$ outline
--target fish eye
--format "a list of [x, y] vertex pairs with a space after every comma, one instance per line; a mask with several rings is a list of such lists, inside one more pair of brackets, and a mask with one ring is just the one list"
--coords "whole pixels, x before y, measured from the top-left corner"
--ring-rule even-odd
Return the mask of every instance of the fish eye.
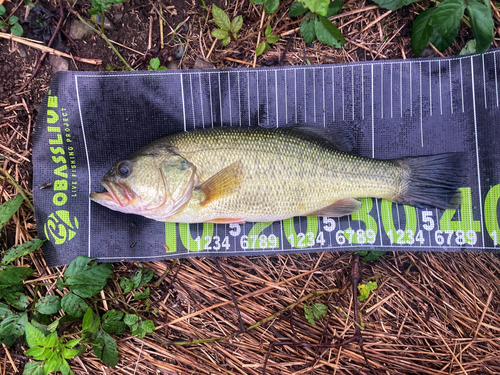
[[117, 173], [121, 178], [125, 178], [129, 177], [132, 171], [132, 165], [127, 161], [121, 161], [117, 167]]

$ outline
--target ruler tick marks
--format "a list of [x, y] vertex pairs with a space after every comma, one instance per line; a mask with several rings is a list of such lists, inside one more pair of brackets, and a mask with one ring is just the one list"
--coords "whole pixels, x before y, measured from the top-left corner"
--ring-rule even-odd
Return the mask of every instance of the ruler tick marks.
[[205, 128], [204, 110], [203, 101], [203, 92], [201, 82], [201, 73], [198, 74], [198, 75], [200, 90], [200, 102], [201, 106], [202, 124], [203, 128]]
[[400, 65], [400, 117], [402, 117], [403, 113], [403, 103], [402, 86], [403, 69], [403, 65], [401, 62]]
[[230, 73], [228, 71], [228, 90], [229, 96], [228, 94], [229, 108], [229, 118], [230, 126], [232, 126], [232, 117], [231, 104], [232, 100], [231, 89]]
[[423, 63], [419, 62], [420, 72], [419, 81], [420, 85], [420, 93], [419, 97], [420, 105], [420, 123], [421, 141], [421, 147], [423, 147], [423, 119], [422, 96], [422, 64]]
[[306, 91], [306, 69], [303, 69], [303, 75], [304, 81], [303, 79], [304, 93], [304, 122], [307, 123], [307, 108]]
[[184, 131], [187, 132], [186, 123], [186, 119], [185, 102], [184, 96], [183, 79], [183, 74], [180, 74], [181, 82], [181, 91], [182, 99], [183, 113], [184, 127]]
[[192, 109], [193, 121], [193, 128], [196, 128], [196, 123], [195, 114], [193, 94], [192, 76], [193, 75], [189, 74], [190, 86], [191, 105]]
[[354, 66], [351, 66], [351, 92], [352, 110], [352, 119], [354, 122], [354, 107], [355, 109], [354, 100]]
[[316, 73], [315, 75], [316, 70], [317, 69], [313, 68], [313, 106], [314, 110], [313, 111], [314, 121], [315, 123], [317, 119], [315, 118], [317, 117], [316, 112]]
[[439, 60], [438, 71], [439, 69], [439, 89], [440, 107], [440, 113], [442, 116], [442, 88], [441, 71], [441, 60]]
[[257, 112], [258, 116], [257, 121], [257, 125], [260, 125], [260, 108], [259, 87], [259, 74], [257, 70], [256, 75], [256, 82], [257, 104]]
[[410, 61], [409, 68], [409, 74], [410, 92], [410, 117], [414, 116], [413, 115], [413, 100], [412, 83], [412, 65], [413, 65]]
[[495, 80], [495, 84], [496, 100], [497, 108], [499, 105], [498, 86], [497, 79], [497, 69], [496, 58], [497, 52], [493, 53], [494, 60], [494, 64]]
[[248, 113], [248, 117], [249, 123], [248, 121], [248, 126], [251, 126], [251, 111], [250, 92], [250, 75], [248, 69], [247, 71], [247, 101]]
[[238, 80], [238, 104], [239, 120], [239, 124], [240, 128], [242, 126], [242, 122], [241, 113], [242, 112], [241, 107], [241, 98], [240, 81], [240, 73], [238, 70], [237, 74]]
[[463, 78], [462, 63], [462, 59], [459, 60], [460, 64], [460, 73], [461, 89], [462, 107], [462, 112], [464, 112], [464, 100], [463, 83]]
[[345, 120], [344, 99], [345, 101], [344, 94], [344, 68], [342, 65], [341, 74], [341, 81], [342, 87], [341, 85], [342, 93], [342, 120]]
[[374, 125], [375, 127], [374, 120], [374, 92], [373, 73], [373, 63], [371, 66], [371, 108], [372, 128], [372, 158], [375, 158], [375, 150], [374, 131]]
[[270, 116], [269, 111], [269, 91], [268, 76], [268, 72], [266, 69], [266, 76], [265, 74], [266, 79], [265, 83], [266, 93], [266, 120], [268, 127], [269, 125]]
[[278, 87], [277, 74], [277, 70], [275, 70], [275, 98], [276, 116], [276, 127], [278, 127], [279, 126], [278, 121], [279, 118], [278, 113]]
[[481, 56], [482, 58], [482, 62], [483, 76], [483, 80], [484, 98], [484, 103], [486, 109], [487, 107], [487, 101], [486, 86], [485, 71], [484, 54], [482, 54]]
[[364, 65], [361, 65], [361, 91], [362, 109], [362, 119], [364, 119], [365, 118], [364, 113], [364, 68], [363, 70]]
[[323, 101], [322, 102], [323, 120], [323, 126], [326, 127], [326, 112], [325, 93], [325, 81], [324, 72], [324, 68], [322, 68], [322, 97]]
[[431, 85], [432, 80], [431, 71], [431, 63], [429, 60], [429, 94], [430, 112], [430, 116], [432, 116], [432, 83]]
[[335, 98], [334, 81], [334, 69], [332, 66], [332, 97], [333, 121], [335, 120]]
[[474, 63], [472, 55], [470, 58], [471, 66], [471, 72], [472, 94], [473, 103], [474, 123], [475, 142], [476, 154], [477, 173], [478, 183], [478, 191], [479, 201], [480, 215], [481, 227], [482, 245], [484, 246], [485, 242], [484, 241], [484, 233], [483, 212], [483, 208], [481, 184], [481, 176], [480, 172], [478, 144], [477, 125], [476, 103], [475, 94], [474, 69]]
[[214, 126], [213, 112], [212, 93], [211, 76], [210, 72], [208, 75], [209, 81], [209, 91], [210, 107], [211, 121], [212, 129]]
[[288, 70], [283, 71], [285, 72], [285, 110], [286, 124], [288, 124], [288, 104], [287, 93], [288, 89], [287, 84], [287, 72]]
[[218, 81], [219, 97], [220, 115], [220, 121], [221, 127], [223, 124], [222, 107], [222, 101], [221, 88], [220, 73], [218, 73]]
[[295, 106], [294, 104], [295, 118], [295, 122], [297, 125], [298, 120], [297, 113], [297, 80], [296, 69], [294, 69], [294, 98]]
[[449, 74], [450, 92], [450, 98], [451, 112], [453, 115], [453, 94], [452, 79], [451, 62], [451, 60], [448, 60], [449, 65], [448, 70], [449, 70]]
[[384, 99], [383, 95], [384, 85], [384, 75], [383, 77], [384, 69], [384, 64], [381, 64], [381, 93], [380, 91], [381, 99], [381, 117], [383, 120], [384, 116], [384, 110], [383, 112], [384, 106]]
[[390, 104], [391, 110], [391, 118], [393, 118], [393, 66], [394, 65], [390, 64], [390, 100], [391, 106]]

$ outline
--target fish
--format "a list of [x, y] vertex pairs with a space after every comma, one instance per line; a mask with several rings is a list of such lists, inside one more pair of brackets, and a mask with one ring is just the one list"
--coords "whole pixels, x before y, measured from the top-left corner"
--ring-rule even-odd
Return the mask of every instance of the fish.
[[379, 198], [406, 205], [444, 209], [457, 208], [462, 200], [459, 189], [463, 184], [465, 176], [464, 154], [459, 152], [381, 160], [351, 154], [352, 141], [341, 131], [318, 127], [256, 128], [230, 128], [226, 127], [178, 133], [157, 140], [116, 163], [100, 180], [106, 192], [94, 192], [89, 196], [92, 201], [119, 212], [139, 215], [162, 222], [193, 223], [222, 223], [271, 222], [298, 216], [315, 216], [340, 217], [356, 213], [361, 207], [360, 198]]

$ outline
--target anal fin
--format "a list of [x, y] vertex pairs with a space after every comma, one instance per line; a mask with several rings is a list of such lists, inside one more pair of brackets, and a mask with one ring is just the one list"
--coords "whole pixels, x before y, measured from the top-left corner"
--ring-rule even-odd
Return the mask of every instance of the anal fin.
[[308, 214], [307, 216], [315, 216], [336, 217], [340, 217], [348, 215], [353, 214], [359, 211], [361, 207], [361, 202], [353, 198], [346, 198], [337, 201], [330, 205], [321, 209]]

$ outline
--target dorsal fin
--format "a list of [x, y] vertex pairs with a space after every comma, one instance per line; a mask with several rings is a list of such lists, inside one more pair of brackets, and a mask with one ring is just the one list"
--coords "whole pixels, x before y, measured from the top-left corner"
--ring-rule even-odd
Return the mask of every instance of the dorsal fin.
[[210, 202], [233, 192], [240, 184], [244, 177], [244, 170], [240, 161], [237, 161], [228, 166], [217, 173], [204, 182], [198, 189], [204, 192], [205, 198], [201, 205], [205, 205]]
[[354, 139], [342, 129], [338, 128], [317, 127], [301, 126], [287, 128], [304, 138], [309, 138], [327, 147], [336, 149], [337, 150], [345, 152], [349, 152], [353, 149]]

